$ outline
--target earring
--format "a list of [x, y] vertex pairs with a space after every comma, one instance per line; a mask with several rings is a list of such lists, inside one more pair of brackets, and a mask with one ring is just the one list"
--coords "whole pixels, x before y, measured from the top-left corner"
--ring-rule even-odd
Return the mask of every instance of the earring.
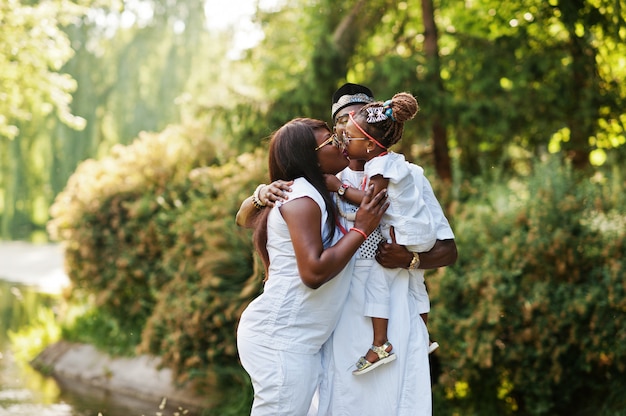
[[371, 149], [367, 148], [369, 149], [366, 149], [366, 152], [369, 153], [371, 152]]

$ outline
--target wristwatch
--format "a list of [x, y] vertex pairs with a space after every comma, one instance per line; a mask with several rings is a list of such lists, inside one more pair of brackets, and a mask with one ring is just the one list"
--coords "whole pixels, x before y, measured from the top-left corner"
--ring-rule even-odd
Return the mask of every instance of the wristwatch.
[[349, 187], [350, 186], [346, 184], [342, 184], [340, 188], [336, 191], [339, 196], [342, 197], [344, 196], [346, 191]]
[[419, 268], [420, 264], [420, 260], [419, 255], [417, 252], [413, 252], [413, 257], [408, 267], [409, 270], [415, 270]]

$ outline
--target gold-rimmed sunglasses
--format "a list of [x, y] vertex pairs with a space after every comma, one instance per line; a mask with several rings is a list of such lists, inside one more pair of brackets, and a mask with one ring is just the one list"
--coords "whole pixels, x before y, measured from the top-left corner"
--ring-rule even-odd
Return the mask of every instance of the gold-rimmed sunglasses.
[[315, 151], [317, 151], [323, 147], [327, 145], [332, 143], [335, 146], [339, 148], [343, 148], [344, 144], [342, 140], [341, 141], [337, 135], [338, 134], [332, 134], [331, 136], [315, 148]]
[[344, 145], [348, 146], [347, 145], [351, 142], [350, 141], [369, 140], [371, 140], [369, 138], [361, 137], [351, 137], [344, 131], [342, 137]]

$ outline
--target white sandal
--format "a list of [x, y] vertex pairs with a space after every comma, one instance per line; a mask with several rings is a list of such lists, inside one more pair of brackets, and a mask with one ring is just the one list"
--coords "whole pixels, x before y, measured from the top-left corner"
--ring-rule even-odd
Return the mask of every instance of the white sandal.
[[373, 345], [369, 348], [376, 353], [379, 359], [373, 363], [368, 361], [364, 356], [360, 357], [360, 358], [356, 364], [357, 369], [352, 372], [353, 375], [361, 375], [373, 370], [379, 366], [393, 361], [396, 359], [396, 355], [392, 352], [388, 352], [385, 350], [392, 345], [387, 341], [381, 346], [377, 346]]

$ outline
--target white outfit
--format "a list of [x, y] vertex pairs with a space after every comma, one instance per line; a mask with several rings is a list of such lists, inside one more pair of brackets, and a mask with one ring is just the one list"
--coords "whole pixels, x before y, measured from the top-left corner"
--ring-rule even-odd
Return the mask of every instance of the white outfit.
[[[365, 290], [370, 268], [376, 263], [374, 258], [357, 258], [350, 286], [350, 291], [333, 336], [324, 344], [323, 355], [324, 374], [317, 399], [313, 404], [308, 415], [331, 416], [381, 415], [411, 416], [432, 415], [432, 406], [428, 349], [429, 338], [426, 327], [420, 315], [422, 311], [429, 309], [428, 297], [424, 300], [416, 292], [420, 283], [424, 288], [423, 270], [414, 271], [418, 275], [411, 279], [414, 285], [409, 285], [409, 278], [396, 278], [390, 289], [394, 301], [391, 306], [388, 333], [398, 357], [396, 361], [382, 366], [367, 374], [354, 377], [355, 360], [369, 348], [373, 335], [371, 319], [364, 316]], [[440, 240], [453, 239], [454, 235], [430, 184], [418, 166], [407, 163], [411, 170], [423, 178], [423, 198], [433, 218], [436, 229], [436, 237]], [[358, 188], [364, 173], [346, 169], [342, 174], [342, 181]], [[341, 201], [343, 211], [348, 211], [347, 203]], [[353, 225], [348, 222], [344, 226], [348, 228]]]
[[424, 182], [423, 169], [419, 166], [407, 163], [403, 155], [392, 151], [372, 159], [365, 164], [364, 171], [367, 179], [379, 175], [388, 180], [387, 192], [390, 206], [381, 220], [381, 230], [386, 238], [390, 239], [389, 230], [393, 225], [397, 243], [407, 247], [408, 251], [421, 252], [429, 251], [433, 246], [436, 240], [436, 234], [432, 216], [424, 200], [422, 190]]
[[[430, 250], [434, 245], [437, 239], [435, 226], [433, 218], [423, 197], [424, 177], [422, 168], [416, 165], [409, 165], [402, 154], [391, 152], [372, 159], [365, 164], [365, 176], [370, 179], [378, 174], [388, 180], [387, 190], [390, 206], [383, 218], [380, 226], [383, 236], [390, 241], [390, 228], [393, 226], [397, 243], [406, 246], [407, 250], [414, 252], [425, 252]], [[370, 270], [370, 277], [366, 286], [366, 301], [364, 313], [368, 317], [389, 318], [391, 301], [390, 290], [395, 279], [408, 273], [410, 280], [409, 286], [423, 302], [429, 300], [423, 280], [423, 274], [413, 270], [383, 268], [380, 264], [375, 263]]]
[[[255, 394], [251, 415], [305, 415], [309, 407], [315, 390], [320, 380], [322, 368], [321, 347], [327, 341], [336, 325], [349, 290], [350, 278], [353, 272], [353, 260], [334, 278], [317, 289], [311, 289], [304, 285], [300, 277], [289, 231], [277, 205], [269, 214], [267, 247], [270, 260], [268, 276], [263, 293], [252, 302], [243, 313], [238, 328], [237, 341], [240, 358], [243, 366], [251, 378]], [[327, 240], [330, 230], [326, 223], [328, 216], [323, 198], [311, 184], [301, 177], [294, 181], [289, 198], [284, 204], [302, 197], [309, 197], [318, 204], [322, 213], [321, 226], [323, 241]], [[333, 239], [324, 246], [332, 246], [343, 235], [337, 230]]]

